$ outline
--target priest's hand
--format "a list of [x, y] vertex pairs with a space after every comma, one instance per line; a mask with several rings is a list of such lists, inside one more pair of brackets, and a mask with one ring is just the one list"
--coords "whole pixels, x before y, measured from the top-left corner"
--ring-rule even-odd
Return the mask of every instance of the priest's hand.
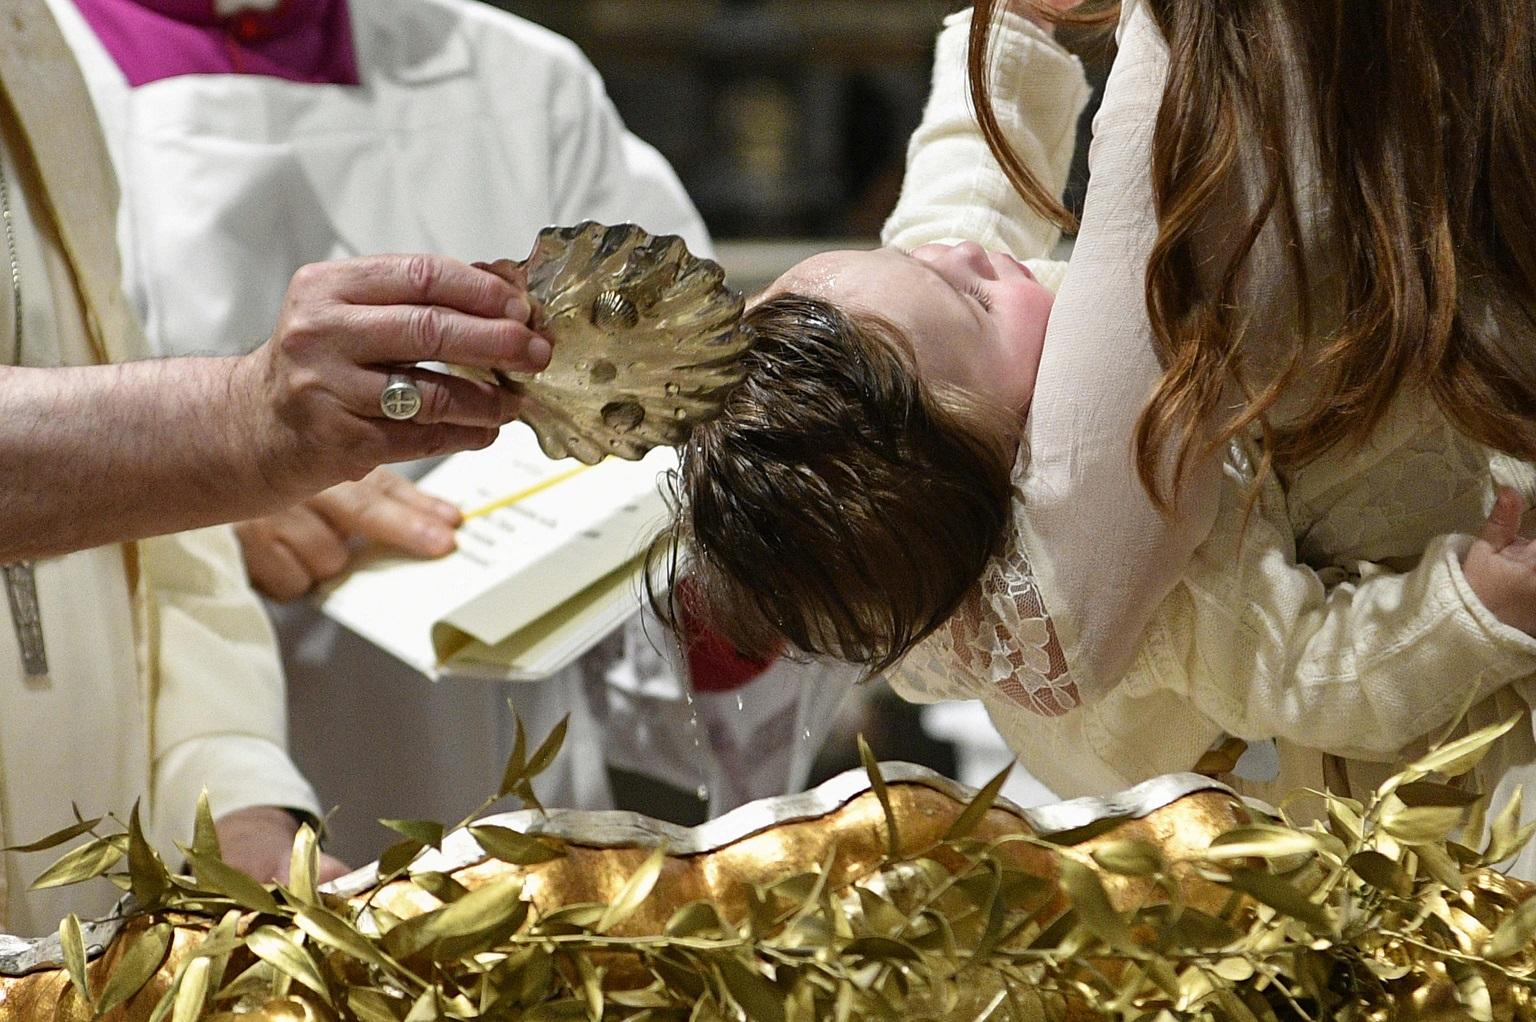
[[[263, 883], [288, 883], [293, 840], [299, 825], [297, 819], [285, 809], [268, 806], [255, 806], [227, 813], [214, 821], [223, 860]], [[339, 860], [322, 852], [318, 857], [317, 882], [323, 883], [345, 874], [351, 870]]]
[[[232, 395], [245, 410], [238, 423], [269, 491], [298, 500], [344, 480], [360, 479], [376, 466], [487, 446], [520, 409], [517, 396], [491, 383], [411, 367], [418, 362], [443, 362], [484, 370], [535, 372], [547, 366], [552, 347], [528, 327], [532, 306], [519, 275], [509, 278], [446, 258], [418, 255], [365, 257], [305, 266], [293, 276], [272, 339], [240, 362], [231, 381]], [[403, 371], [420, 393], [420, 409], [405, 422], [384, 415], [382, 397], [392, 371]]]
[[236, 525], [251, 583], [267, 597], [281, 601], [295, 600], [347, 568], [359, 541], [377, 543], [412, 556], [431, 558], [443, 556], [455, 549], [454, 531], [463, 519], [457, 506], [426, 494], [405, 477], [382, 466], [358, 481], [341, 483], [300, 504], [268, 516]]

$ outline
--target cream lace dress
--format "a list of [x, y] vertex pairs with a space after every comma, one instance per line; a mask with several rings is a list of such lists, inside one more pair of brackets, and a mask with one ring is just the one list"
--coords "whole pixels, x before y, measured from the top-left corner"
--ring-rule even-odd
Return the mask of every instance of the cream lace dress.
[[[1166, 46], [1147, 11], [1129, 2], [1122, 15], [1120, 51], [1097, 119], [1084, 223], [1053, 316], [1015, 480], [1015, 533], [954, 619], [909, 656], [890, 681], [912, 699], [980, 698], [1027, 769], [1063, 797], [1114, 790], [1158, 773], [1190, 769], [1224, 735], [1277, 742], [1280, 775], [1248, 790], [1269, 798], [1303, 784], [1358, 790], [1473, 703], [1469, 725], [1526, 712], [1487, 767], [1483, 782], [1509, 787], [1536, 756], [1520, 681], [1536, 671], [1536, 640], [1501, 624], [1475, 599], [1459, 563], [1492, 502], [1495, 476], [1536, 498], [1531, 467], [1491, 453], [1461, 436], [1424, 394], [1404, 391], [1367, 444], [1332, 451], [1297, 474], [1285, 491], [1270, 477], [1243, 532], [1253, 450], [1236, 443], [1225, 460], [1202, 466], [1171, 520], [1153, 510], [1134, 473], [1130, 443], [1135, 421], [1160, 374], [1144, 307], [1145, 263], [1156, 230], [1148, 173], [1151, 135], [1166, 72]], [[979, 136], [966, 103], [963, 57], [969, 15], [952, 17], [940, 39], [933, 96], [909, 154], [908, 182], [884, 239], [897, 248], [964, 238], [1027, 256], [1041, 256], [1056, 236], [1015, 197]], [[1063, 184], [1061, 103], [1082, 81], [1076, 64], [1033, 24], [1008, 16], [989, 75], [1016, 148], [1048, 181]], [[1264, 236], [1250, 264], [1250, 327], [1285, 339], [1293, 326], [1278, 238]], [[1325, 217], [1309, 224], [1308, 259], [1324, 283], [1331, 256]], [[1298, 141], [1295, 160], [1306, 195], [1308, 149]], [[1213, 252], [1227, 241], [1219, 224], [1205, 232]]]

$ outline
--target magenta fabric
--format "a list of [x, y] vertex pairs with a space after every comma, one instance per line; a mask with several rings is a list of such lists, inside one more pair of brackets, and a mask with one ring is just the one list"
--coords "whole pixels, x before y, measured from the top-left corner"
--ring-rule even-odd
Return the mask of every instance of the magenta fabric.
[[215, 13], [212, 0], [74, 0], [83, 15], [133, 87], [175, 76], [193, 74], [248, 74], [274, 77], [299, 82], [356, 85], [359, 79], [346, 0], [282, 0], [271, 12], [250, 7], [222, 17]]

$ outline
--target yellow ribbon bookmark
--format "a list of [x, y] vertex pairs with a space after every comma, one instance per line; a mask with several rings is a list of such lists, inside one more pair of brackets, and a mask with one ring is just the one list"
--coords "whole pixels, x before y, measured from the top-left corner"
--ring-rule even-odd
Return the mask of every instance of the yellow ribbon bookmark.
[[584, 472], [596, 466], [583, 464], [480, 507], [464, 513], [463, 518], [465, 522], [487, 515], [503, 508], [511, 506]]

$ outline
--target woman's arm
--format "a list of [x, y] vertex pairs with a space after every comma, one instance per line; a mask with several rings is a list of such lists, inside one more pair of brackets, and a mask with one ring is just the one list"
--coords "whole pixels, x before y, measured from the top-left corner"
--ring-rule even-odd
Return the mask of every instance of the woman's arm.
[[[983, 141], [969, 99], [966, 57], [971, 11], [949, 16], [937, 43], [931, 93], [921, 125], [910, 139], [901, 200], [882, 230], [883, 244], [907, 250], [932, 242], [968, 240], [1022, 259], [1048, 256], [1060, 237], [1059, 229], [1026, 206]], [[999, 15], [998, 42], [988, 76], [992, 94], [998, 98], [998, 117], [1022, 159], [1056, 195], [1064, 189], [1075, 145], [1077, 124], [1090, 92], [1080, 62], [1057, 44], [1047, 31], [1013, 13]]]

